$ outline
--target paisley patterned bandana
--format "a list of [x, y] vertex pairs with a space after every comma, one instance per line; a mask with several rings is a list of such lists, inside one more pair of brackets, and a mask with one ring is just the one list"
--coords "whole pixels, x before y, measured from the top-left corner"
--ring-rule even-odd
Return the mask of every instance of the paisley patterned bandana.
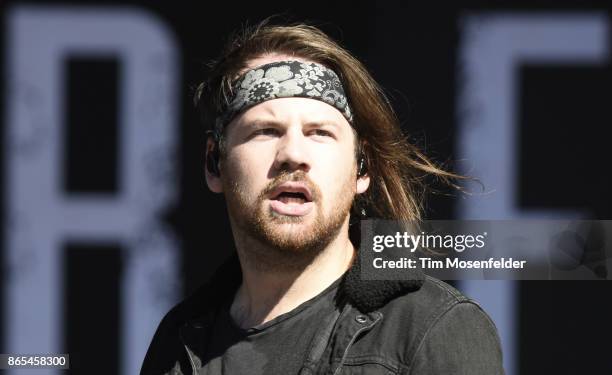
[[352, 124], [353, 117], [342, 85], [336, 73], [332, 70], [318, 63], [307, 63], [299, 61], [291, 60], [270, 63], [259, 66], [245, 73], [233, 84], [233, 97], [229, 99], [229, 104], [216, 119], [215, 128], [215, 134], [220, 135], [224, 127], [239, 113], [257, 104], [270, 99], [289, 97], [302, 97], [320, 100], [333, 106], [340, 111], [347, 120]]

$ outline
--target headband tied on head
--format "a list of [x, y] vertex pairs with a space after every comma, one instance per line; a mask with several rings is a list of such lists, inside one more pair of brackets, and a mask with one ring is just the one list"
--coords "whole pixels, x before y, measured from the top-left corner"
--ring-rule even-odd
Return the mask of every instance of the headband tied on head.
[[352, 126], [353, 116], [344, 89], [337, 74], [332, 70], [318, 63], [290, 60], [265, 64], [248, 71], [235, 81], [232, 87], [232, 94], [225, 109], [218, 115], [215, 124], [215, 134], [220, 135], [224, 127], [236, 116], [241, 112], [251, 107], [267, 100], [288, 97], [300, 97], [320, 100], [338, 109]]

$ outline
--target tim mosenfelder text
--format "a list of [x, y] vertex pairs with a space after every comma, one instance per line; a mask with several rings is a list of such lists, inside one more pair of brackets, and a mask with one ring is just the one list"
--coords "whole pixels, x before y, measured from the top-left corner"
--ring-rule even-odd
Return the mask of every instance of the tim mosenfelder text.
[[[398, 232], [393, 235], [373, 235], [373, 252], [381, 252], [387, 248], [405, 248], [412, 253], [418, 249], [453, 250], [459, 254], [467, 249], [475, 248], [483, 249], [486, 245], [487, 232], [476, 234], [445, 235], [420, 233], [416, 235], [405, 232]], [[464, 260], [454, 257], [438, 260], [426, 257], [421, 257], [416, 259], [408, 258], [401, 258], [394, 260], [385, 260], [381, 258], [373, 258], [373, 267], [376, 269], [401, 268], [450, 269], [523, 269], [527, 261], [502, 258], [496, 259], [491, 257], [483, 260]]]
[[395, 260], [385, 260], [381, 258], [374, 258], [373, 263], [373, 267], [377, 269], [399, 269], [404, 268], [411, 269], [419, 267], [423, 269], [520, 269], [524, 268], [527, 261], [523, 260], [519, 261], [512, 258], [501, 258], [497, 259], [491, 258], [484, 260], [460, 260], [457, 258], [447, 258], [444, 260], [435, 260], [431, 258], [420, 258], [416, 259], [406, 258], [402, 258]]

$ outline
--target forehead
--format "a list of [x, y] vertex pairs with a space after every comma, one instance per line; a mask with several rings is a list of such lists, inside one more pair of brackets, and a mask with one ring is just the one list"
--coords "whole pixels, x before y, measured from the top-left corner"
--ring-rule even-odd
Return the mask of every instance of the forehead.
[[245, 111], [234, 119], [241, 123], [248, 122], [259, 119], [266, 119], [275, 120], [288, 125], [294, 123], [310, 123], [317, 122], [334, 125], [349, 130], [352, 128], [341, 112], [334, 107], [326, 103], [319, 100], [299, 97], [290, 97], [288, 98], [278, 98], [265, 101], [254, 106]]

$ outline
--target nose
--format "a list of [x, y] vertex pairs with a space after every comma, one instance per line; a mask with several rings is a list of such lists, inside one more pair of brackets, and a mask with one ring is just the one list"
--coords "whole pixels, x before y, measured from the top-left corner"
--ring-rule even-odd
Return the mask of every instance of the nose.
[[283, 170], [286, 171], [292, 171], [301, 170], [307, 173], [311, 168], [308, 153], [307, 140], [301, 130], [301, 127], [291, 127], [281, 136], [277, 145], [277, 150], [273, 168], [277, 171]]

